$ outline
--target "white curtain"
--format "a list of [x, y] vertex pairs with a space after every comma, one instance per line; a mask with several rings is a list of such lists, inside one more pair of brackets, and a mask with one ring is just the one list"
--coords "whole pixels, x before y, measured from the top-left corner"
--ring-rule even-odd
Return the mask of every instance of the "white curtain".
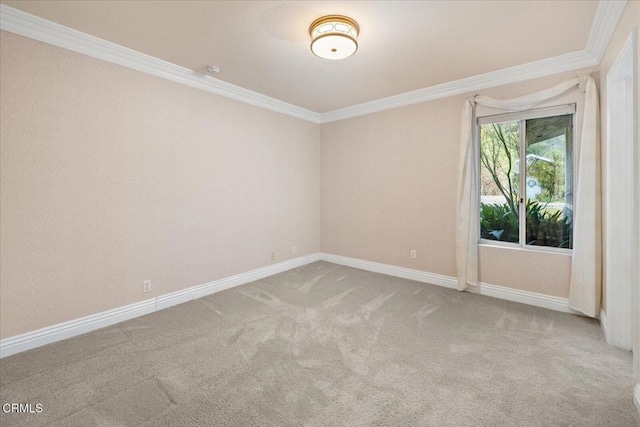
[[586, 84], [585, 102], [579, 162], [574, 214], [574, 237], [569, 299], [569, 306], [573, 309], [579, 311], [588, 316], [594, 317], [599, 314], [601, 289], [601, 218], [600, 214], [601, 198], [599, 187], [600, 182], [599, 153], [599, 105], [597, 89], [594, 80], [590, 78]]
[[586, 86], [586, 94], [576, 191], [574, 197], [575, 202], [574, 215], [574, 247], [573, 251], [570, 296], [570, 307], [593, 317], [597, 313], [600, 296], [600, 268], [599, 207], [599, 167], [597, 155], [598, 149], [598, 98], [595, 83], [590, 76], [582, 76], [530, 95], [508, 100], [503, 100], [482, 96], [477, 96], [465, 101], [462, 117], [457, 208], [458, 208], [456, 248], [457, 261], [458, 289], [462, 291], [470, 285], [478, 285], [478, 245], [480, 233], [479, 218], [480, 193], [479, 188], [479, 159], [477, 153], [478, 148], [474, 135], [475, 126], [474, 117], [474, 108], [476, 104], [509, 111], [521, 111], [530, 109], [573, 88]]
[[473, 121], [474, 104], [472, 100], [467, 99], [463, 108], [461, 127], [462, 131], [459, 164], [459, 171], [457, 205], [457, 227], [456, 246], [458, 285], [458, 290], [463, 291], [469, 284], [475, 286], [478, 281], [478, 243], [480, 235], [479, 226], [479, 217], [480, 195], [478, 177], [479, 160], [476, 154], [478, 146], [474, 142], [474, 133], [475, 125]]

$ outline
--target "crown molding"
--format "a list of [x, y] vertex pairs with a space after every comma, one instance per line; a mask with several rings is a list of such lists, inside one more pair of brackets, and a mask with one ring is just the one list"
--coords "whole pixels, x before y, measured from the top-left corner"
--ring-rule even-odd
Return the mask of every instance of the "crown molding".
[[627, 0], [600, 0], [596, 12], [588, 40], [586, 50], [596, 59], [598, 64], [601, 61], [607, 46], [611, 38], [627, 4]]
[[314, 112], [223, 81], [104, 40], [7, 6], [0, 4], [0, 29], [133, 69], [172, 81], [280, 113], [319, 124], [332, 122], [400, 107], [508, 84], [594, 66], [599, 64], [628, 0], [600, 0], [594, 18], [586, 49], [579, 51], [420, 89], [323, 113]]
[[327, 123], [419, 103], [471, 92], [479, 90], [523, 81], [593, 66], [599, 64], [591, 54], [583, 50], [500, 70], [453, 81], [368, 102], [328, 112], [322, 114], [321, 123]]
[[223, 81], [113, 43], [64, 26], [13, 8], [0, 3], [0, 29], [89, 56], [202, 90], [290, 116], [316, 123], [320, 123], [320, 114]]

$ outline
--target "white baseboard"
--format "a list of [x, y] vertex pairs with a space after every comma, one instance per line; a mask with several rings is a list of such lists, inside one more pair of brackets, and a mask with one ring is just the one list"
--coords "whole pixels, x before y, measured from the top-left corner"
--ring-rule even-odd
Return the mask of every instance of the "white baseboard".
[[469, 287], [467, 291], [478, 294], [496, 298], [535, 306], [571, 314], [581, 314], [570, 308], [568, 299], [544, 294], [484, 283], [480, 283], [477, 287]]
[[[385, 264], [330, 254], [320, 253], [321, 260], [351, 267], [431, 284], [453, 289], [457, 289], [457, 279], [453, 277]], [[477, 287], [468, 287], [467, 291], [478, 294], [540, 307], [567, 313], [578, 313], [569, 308], [568, 299], [484, 283], [480, 283]]]
[[305, 265], [315, 262], [320, 260], [320, 253], [316, 253], [282, 262], [229, 277], [221, 279], [205, 284], [188, 288], [165, 295], [156, 298], [156, 310], [161, 310], [231, 288], [248, 283]]
[[155, 311], [155, 299], [150, 299], [143, 301], [131, 304], [84, 317], [75, 319], [38, 330], [7, 338], [0, 340], [0, 358], [8, 356], [38, 347], [73, 337], [124, 321], [151, 313]]
[[76, 336], [160, 310], [237, 286], [248, 283], [304, 265], [320, 260], [320, 253], [315, 253], [236, 275], [143, 301], [47, 327], [34, 331], [0, 340], [0, 359], [21, 352]]
[[320, 253], [320, 260], [373, 272], [436, 285], [453, 289], [457, 289], [457, 279], [448, 276], [437, 274], [375, 262], [324, 253]]
[[609, 340], [608, 329], [607, 322], [606, 313], [602, 310], [601, 310], [599, 315], [599, 319], [601, 327], [602, 330], [605, 338], [605, 340], [608, 344]]
[[640, 413], [640, 383], [636, 383], [636, 384], [634, 388], [634, 403], [636, 408]]

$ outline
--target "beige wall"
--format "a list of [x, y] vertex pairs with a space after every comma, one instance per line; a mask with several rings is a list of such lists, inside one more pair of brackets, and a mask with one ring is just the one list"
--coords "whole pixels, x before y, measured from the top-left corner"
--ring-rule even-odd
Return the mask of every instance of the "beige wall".
[[[455, 277], [455, 241], [456, 197], [461, 110], [466, 94], [423, 103], [322, 125], [322, 156], [321, 247], [323, 252], [384, 263]], [[480, 250], [480, 273], [482, 282], [567, 298], [571, 257], [565, 254], [537, 252], [482, 246]], [[484, 90], [479, 93], [502, 98], [512, 98], [546, 88], [574, 77], [585, 70]], [[584, 95], [576, 89], [544, 105], [559, 105], [576, 101], [581, 112]], [[418, 257], [414, 260], [409, 258], [410, 249], [416, 249]], [[488, 109], [479, 110], [479, 116], [496, 112]]]
[[[1, 173], [0, 260], [0, 336], [4, 338], [293, 258], [292, 246], [297, 245], [299, 256], [319, 251], [320, 126], [261, 109], [2, 31], [0, 38], [0, 142]], [[153, 293], [142, 294], [141, 281], [152, 279]], [[277, 260], [270, 261], [271, 250], [277, 253]]]

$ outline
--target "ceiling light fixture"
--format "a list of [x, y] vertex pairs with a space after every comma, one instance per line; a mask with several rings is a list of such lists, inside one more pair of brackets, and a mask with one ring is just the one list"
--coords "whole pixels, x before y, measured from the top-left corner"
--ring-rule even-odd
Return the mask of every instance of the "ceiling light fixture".
[[354, 54], [358, 48], [357, 38], [360, 30], [359, 26], [356, 21], [348, 17], [339, 15], [329, 15], [316, 19], [309, 28], [309, 32], [311, 37], [311, 51], [317, 56], [324, 59], [337, 60], [346, 58]]

